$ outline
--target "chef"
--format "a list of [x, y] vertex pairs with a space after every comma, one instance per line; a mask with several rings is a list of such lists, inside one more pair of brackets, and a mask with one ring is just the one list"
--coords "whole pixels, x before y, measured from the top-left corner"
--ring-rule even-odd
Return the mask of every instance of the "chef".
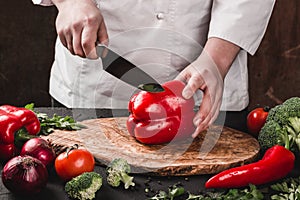
[[109, 0], [33, 0], [33, 3], [46, 6], [55, 5], [58, 10], [56, 25], [58, 37], [55, 47], [55, 57], [51, 72], [50, 83], [50, 93], [55, 101], [67, 107], [74, 108], [127, 108], [128, 101], [136, 89], [112, 76], [103, 70], [101, 58], [97, 58], [95, 47], [96, 42], [107, 45], [112, 49], [138, 66], [161, 83], [174, 79], [182, 80], [187, 84], [182, 95], [188, 99], [197, 96], [199, 109], [194, 119], [194, 123], [197, 128], [193, 136], [197, 136], [200, 132], [206, 129], [217, 119], [220, 110], [229, 112], [237, 113], [245, 111], [249, 102], [248, 87], [247, 54], [253, 55], [258, 48], [264, 34], [276, 0], [187, 0], [183, 1], [175, 0], [125, 0], [121, 1]]

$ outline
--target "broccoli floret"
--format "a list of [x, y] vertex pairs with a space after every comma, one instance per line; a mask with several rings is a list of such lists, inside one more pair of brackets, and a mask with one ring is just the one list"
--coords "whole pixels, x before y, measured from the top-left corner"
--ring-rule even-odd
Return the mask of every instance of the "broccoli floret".
[[284, 133], [280, 125], [276, 122], [272, 120], [271, 121], [267, 121], [263, 127], [262, 128], [259, 135], [258, 136], [258, 140], [260, 141], [260, 145], [263, 150], [265, 150], [277, 144], [284, 146], [285, 146], [284, 137]]
[[127, 161], [126, 160], [121, 158], [117, 158], [117, 159], [112, 160], [109, 165], [108, 165], [106, 170], [107, 174], [107, 183], [112, 186], [114, 187], [118, 187], [122, 181], [123, 185], [124, 183], [124, 188], [127, 189], [131, 186], [135, 186], [135, 184], [133, 181], [133, 177], [128, 174], [131, 173], [131, 168]]
[[278, 105], [271, 109], [270, 110], [268, 114], [267, 121], [273, 120], [280, 124], [280, 125], [284, 125], [288, 123], [289, 118], [294, 117], [300, 117], [300, 98], [298, 97], [293, 97], [286, 100], [286, 101], [279, 105]]
[[70, 197], [74, 199], [85, 200], [90, 200], [95, 198], [95, 195], [97, 191], [101, 188], [102, 184], [102, 176], [99, 174], [95, 172], [86, 172], [74, 178], [67, 182], [65, 186], [65, 190]]
[[295, 153], [299, 152], [300, 148], [300, 97], [292, 97], [281, 104], [274, 107], [270, 109], [266, 122], [259, 133], [258, 140], [263, 150], [265, 150], [277, 144], [284, 146]]

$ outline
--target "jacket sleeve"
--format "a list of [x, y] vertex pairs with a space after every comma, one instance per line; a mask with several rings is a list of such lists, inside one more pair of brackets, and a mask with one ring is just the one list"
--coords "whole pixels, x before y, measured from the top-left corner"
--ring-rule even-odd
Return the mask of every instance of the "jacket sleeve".
[[33, 4], [45, 6], [49, 6], [53, 5], [52, 1], [50, 0], [32, 0]]
[[210, 27], [208, 37], [217, 37], [231, 42], [239, 46], [248, 52], [252, 55], [255, 53], [260, 44], [266, 30], [275, 2], [275, 0], [240, 0], [236, 1], [230, 0], [214, 0], [212, 8]]

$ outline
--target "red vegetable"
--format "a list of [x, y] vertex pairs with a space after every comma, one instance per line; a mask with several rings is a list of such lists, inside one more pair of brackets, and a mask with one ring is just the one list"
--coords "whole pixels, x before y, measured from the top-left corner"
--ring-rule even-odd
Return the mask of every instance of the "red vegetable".
[[2, 105], [0, 108], [0, 159], [4, 160], [8, 160], [17, 154], [17, 148], [13, 145], [16, 141], [15, 140], [15, 134], [19, 134], [16, 132], [24, 132], [23, 129], [26, 128], [26, 134], [35, 135], [40, 132], [40, 123], [37, 117], [34, 112], [28, 109], [24, 108], [18, 108], [13, 106], [7, 105]]
[[33, 195], [40, 192], [46, 185], [48, 180], [48, 172], [45, 166], [37, 159], [30, 156], [17, 156], [8, 161], [5, 165], [2, 172], [2, 180], [5, 187], [12, 192], [17, 194], [24, 195]]
[[84, 149], [79, 149], [75, 146], [60, 154], [59, 154], [55, 160], [55, 168], [56, 172], [61, 179], [67, 181], [85, 172], [90, 172], [94, 170], [95, 161], [93, 156], [88, 150]]
[[269, 109], [269, 107], [263, 107], [265, 108], [260, 107], [253, 110], [248, 114], [247, 119], [247, 125], [249, 133], [255, 137], [257, 137], [261, 129], [264, 125], [266, 121], [268, 115]]
[[54, 161], [56, 157], [56, 155], [53, 149], [46, 140], [45, 140], [41, 138], [33, 138], [29, 140], [28, 140], [22, 147], [20, 155], [29, 155], [36, 158], [42, 162], [46, 167], [52, 164], [53, 164]]
[[173, 81], [169, 81], [162, 85], [165, 91], [156, 93], [142, 91], [134, 95], [131, 99], [128, 107], [131, 114], [127, 121], [127, 128], [130, 134], [136, 138], [139, 142], [147, 144], [158, 144], [170, 142], [174, 139], [181, 139], [190, 135], [194, 132], [195, 128], [193, 123], [193, 119], [195, 115], [193, 108], [195, 103], [193, 98], [187, 100], [182, 97], [182, 91], [185, 85], [180, 81], [175, 80]]
[[265, 154], [261, 160], [257, 162], [229, 169], [222, 172], [214, 176], [207, 181], [205, 185], [206, 188], [235, 188], [248, 186], [250, 184], [258, 185], [268, 183], [283, 178], [294, 168], [295, 158], [294, 154], [283, 146], [276, 145], [266, 150]]
[[15, 146], [14, 143], [10, 143], [12, 144], [0, 144], [0, 160], [2, 160], [6, 161], [10, 159], [16, 155], [17, 155], [18, 150]]

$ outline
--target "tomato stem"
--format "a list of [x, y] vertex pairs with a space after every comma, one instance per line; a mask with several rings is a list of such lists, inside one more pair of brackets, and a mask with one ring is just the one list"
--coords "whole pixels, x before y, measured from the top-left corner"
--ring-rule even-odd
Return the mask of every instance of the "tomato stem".
[[269, 106], [264, 106], [263, 109], [265, 112], [269, 112], [270, 108]]
[[68, 148], [67, 147], [66, 153], [68, 158], [68, 156], [70, 151], [76, 149], [80, 148], [79, 147], [79, 145], [77, 144], [75, 144], [73, 145]]

